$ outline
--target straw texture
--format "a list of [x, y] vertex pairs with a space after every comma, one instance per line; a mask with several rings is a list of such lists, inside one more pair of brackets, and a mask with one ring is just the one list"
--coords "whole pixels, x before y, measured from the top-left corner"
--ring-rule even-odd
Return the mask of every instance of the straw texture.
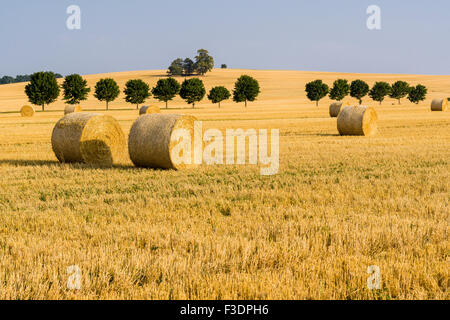
[[146, 114], [160, 113], [160, 108], [157, 106], [153, 106], [154, 105], [150, 106], [142, 106], [139, 111], [140, 116], [141, 115]]
[[340, 114], [339, 113], [343, 107], [348, 106], [350, 105], [349, 101], [339, 101], [332, 103], [329, 108], [329, 111], [330, 117], [336, 117]]
[[64, 113], [65, 115], [76, 112], [81, 112], [82, 110], [81, 106], [79, 105], [67, 105], [64, 110]]
[[345, 106], [340, 112], [337, 119], [337, 126], [338, 130], [341, 135], [354, 135], [369, 136], [375, 134], [377, 131], [377, 125], [378, 117], [376, 112], [374, 108], [370, 107], [362, 106]]
[[172, 150], [178, 142], [174, 136], [174, 132], [179, 129], [184, 129], [190, 137], [190, 146], [193, 151], [194, 122], [196, 118], [191, 116], [172, 114], [148, 114], [140, 116], [134, 123], [130, 131], [128, 142], [129, 154], [130, 158], [135, 165], [141, 167], [172, 169], [181, 169], [193, 163], [193, 152], [191, 152], [190, 159], [190, 163], [176, 163], [173, 158]]
[[20, 111], [22, 117], [30, 117], [34, 116], [35, 112], [34, 108], [31, 106], [26, 105], [22, 107]]
[[448, 99], [434, 99], [431, 104], [431, 111], [446, 111], [446, 110], [448, 107]]
[[113, 117], [95, 113], [70, 113], [58, 121], [53, 129], [52, 138], [52, 147], [55, 154], [60, 162], [81, 162], [94, 165], [110, 167], [114, 163], [123, 158], [126, 151], [126, 143], [125, 136], [119, 124]]

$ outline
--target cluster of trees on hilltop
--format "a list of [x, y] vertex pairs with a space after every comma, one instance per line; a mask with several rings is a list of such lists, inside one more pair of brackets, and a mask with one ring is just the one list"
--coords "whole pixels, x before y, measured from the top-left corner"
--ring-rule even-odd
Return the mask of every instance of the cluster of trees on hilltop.
[[[3, 84], [18, 83], [23, 82], [27, 82], [31, 80], [31, 75], [17, 75], [15, 78], [10, 76], [4, 76], [0, 78], [0, 85]], [[55, 73], [55, 77], [57, 78], [61, 78], [63, 77], [61, 74], [57, 73]]]
[[[167, 78], [160, 79], [152, 89], [143, 80], [137, 79], [133, 79], [126, 82], [123, 92], [125, 95], [125, 101], [136, 105], [136, 109], [152, 95], [158, 100], [166, 103], [166, 109], [168, 106], [168, 102], [178, 95], [194, 108], [196, 103], [201, 101], [207, 93], [202, 80], [198, 78], [185, 79], [182, 84], [172, 77]], [[59, 96], [61, 88], [63, 91], [63, 99], [68, 104], [78, 104], [82, 101], [86, 100], [91, 89], [87, 85], [87, 81], [83, 79], [80, 75], [74, 74], [66, 76], [61, 86], [59, 86], [56, 80], [55, 74], [51, 72], [37, 72], [30, 76], [30, 82], [25, 88], [25, 92], [29, 100], [33, 104], [41, 106], [43, 111], [46, 105], [53, 103]], [[246, 107], [248, 101], [255, 101], [260, 92], [259, 84], [257, 80], [247, 75], [243, 75], [236, 81], [233, 93], [233, 101], [238, 102], [244, 102]], [[120, 93], [120, 89], [116, 81], [110, 78], [99, 79], [95, 86], [94, 97], [101, 101], [106, 102], [106, 108], [108, 111], [108, 104], [116, 99]], [[216, 86], [209, 91], [208, 98], [212, 103], [218, 103], [220, 109], [220, 103], [230, 98], [232, 94], [223, 86]]]
[[[168, 68], [168, 74], [171, 76], [190, 76], [195, 74], [200, 75], [204, 75], [208, 72], [212, 70], [214, 66], [214, 60], [212, 56], [210, 56], [208, 51], [204, 49], [199, 49], [197, 52], [197, 56], [194, 57], [195, 61], [189, 58], [184, 59], [180, 58], [175, 59]], [[226, 69], [226, 65], [222, 65], [222, 69], [225, 66]]]
[[362, 80], [354, 80], [349, 84], [347, 80], [343, 79], [339, 79], [333, 82], [333, 87], [331, 88], [321, 80], [317, 80], [307, 83], [305, 89], [308, 99], [315, 101], [317, 106], [320, 100], [329, 94], [330, 99], [340, 101], [349, 95], [358, 100], [361, 105], [362, 99], [368, 95], [371, 99], [380, 103], [381, 104], [387, 96], [398, 101], [399, 105], [401, 103], [401, 99], [407, 97], [409, 101], [417, 104], [425, 99], [428, 91], [426, 87], [420, 84], [416, 86], [410, 86], [406, 81], [398, 81], [391, 85], [389, 83], [381, 81], [374, 84], [371, 89], [368, 84]]

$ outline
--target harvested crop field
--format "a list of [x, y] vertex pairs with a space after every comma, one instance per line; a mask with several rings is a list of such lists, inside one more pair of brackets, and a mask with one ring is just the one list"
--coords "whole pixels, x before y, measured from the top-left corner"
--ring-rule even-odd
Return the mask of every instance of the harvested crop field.
[[[38, 106], [32, 118], [21, 117], [20, 108], [27, 103], [22, 84], [0, 85], [0, 299], [7, 299], [419, 299], [449, 299], [449, 262], [450, 112], [431, 112], [431, 99], [450, 96], [450, 76], [344, 74], [291, 71], [214, 70], [203, 78], [207, 91], [214, 85], [224, 85], [230, 90], [240, 74], [249, 74], [261, 83], [261, 95], [247, 106], [224, 100], [220, 109], [205, 99], [193, 109], [178, 97], [169, 103], [169, 109], [151, 98], [146, 103], [159, 105], [162, 113], [185, 113], [203, 121], [203, 128], [279, 129], [280, 167], [277, 175], [262, 176], [256, 165], [211, 165], [177, 171], [136, 168], [128, 158], [109, 169], [80, 164], [60, 164], [52, 151], [51, 138], [54, 125], [64, 114], [64, 103], [60, 100], [41, 112]], [[419, 105], [387, 99], [380, 106], [365, 97], [362, 104], [374, 107], [378, 115], [378, 132], [370, 137], [338, 135], [336, 119], [329, 116], [330, 99], [323, 99], [317, 107], [305, 98], [305, 83], [319, 78], [330, 84], [338, 78], [353, 80], [359, 78], [368, 82], [405, 80], [413, 84], [422, 83], [429, 88], [427, 100]], [[125, 104], [122, 93], [118, 100], [109, 104], [109, 111], [91, 96], [82, 106], [83, 111], [101, 112], [117, 118], [126, 136], [140, 112], [134, 106]], [[141, 78], [152, 87], [165, 71], [138, 71], [84, 76], [92, 88], [99, 78], [113, 77], [122, 88], [127, 79]], [[369, 290], [367, 268], [372, 265], [380, 266], [381, 290]], [[81, 273], [81, 289], [68, 290], [68, 267], [77, 265]]]

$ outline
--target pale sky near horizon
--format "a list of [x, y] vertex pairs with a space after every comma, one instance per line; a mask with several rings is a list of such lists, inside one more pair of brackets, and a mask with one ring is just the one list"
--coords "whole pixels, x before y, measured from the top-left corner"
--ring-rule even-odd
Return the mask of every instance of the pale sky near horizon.
[[[446, 39], [450, 32], [450, 0], [421, 1], [415, 0], [314, 0], [233, 0], [221, 1], [213, 0], [169, 1], [137, 0], [122, 1], [114, 0], [16, 0], [2, 2], [0, 13], [0, 76], [7, 75], [28, 74], [36, 71], [49, 70], [66, 75], [72, 73], [88, 74], [135, 70], [164, 69], [177, 57], [194, 57], [197, 48], [205, 48], [213, 55], [217, 67], [224, 63], [231, 68], [258, 69], [279, 69], [338, 72], [373, 73], [450, 74], [450, 41]], [[70, 30], [66, 28], [67, 8], [71, 4], [81, 7], [81, 30]], [[378, 5], [381, 9], [381, 30], [368, 30], [366, 23], [368, 16], [366, 10], [369, 5]]]

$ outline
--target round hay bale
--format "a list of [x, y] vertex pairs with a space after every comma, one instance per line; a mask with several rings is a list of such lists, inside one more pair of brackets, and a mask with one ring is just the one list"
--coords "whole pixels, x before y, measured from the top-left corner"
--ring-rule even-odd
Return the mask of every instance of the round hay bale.
[[22, 117], [30, 117], [34, 116], [35, 112], [34, 108], [31, 106], [26, 105], [22, 107], [20, 111]]
[[81, 106], [80, 105], [74, 106], [76, 105], [67, 105], [66, 107], [65, 105], [64, 113], [65, 115], [76, 112], [81, 112], [82, 110]]
[[53, 129], [52, 138], [52, 148], [56, 156], [60, 162], [81, 162], [101, 166], [109, 167], [123, 157], [126, 151], [126, 143], [125, 136], [117, 120], [110, 116], [94, 113], [70, 113], [58, 121]]
[[332, 103], [329, 108], [329, 111], [330, 117], [337, 117], [342, 108], [350, 105], [350, 102], [348, 101], [339, 101]]
[[338, 130], [341, 135], [358, 135], [369, 136], [375, 134], [377, 130], [377, 123], [378, 117], [376, 112], [374, 108], [370, 107], [362, 106], [345, 106], [340, 112], [337, 119], [337, 126]]
[[433, 99], [431, 105], [431, 111], [446, 111], [446, 110], [448, 106], [448, 99]]
[[187, 161], [174, 161], [172, 151], [175, 145], [177, 145], [181, 139], [176, 138], [180, 132], [176, 129], [185, 129], [186, 133], [190, 138], [190, 147], [193, 151], [194, 122], [196, 118], [191, 116], [172, 114], [147, 114], [139, 117], [134, 123], [131, 128], [128, 141], [129, 154], [130, 158], [135, 165], [139, 167], [159, 168], [168, 169], [181, 169], [193, 163], [193, 152], [177, 156], [186, 157]]
[[139, 111], [139, 115], [147, 114], [160, 113], [160, 108], [157, 106], [151, 105], [153, 106], [142, 106]]

